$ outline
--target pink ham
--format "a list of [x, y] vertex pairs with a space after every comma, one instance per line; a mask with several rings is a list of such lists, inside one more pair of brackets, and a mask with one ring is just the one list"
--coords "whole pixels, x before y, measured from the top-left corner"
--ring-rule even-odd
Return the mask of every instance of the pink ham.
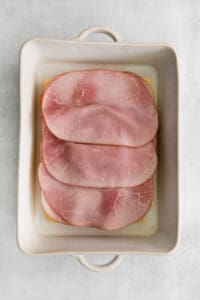
[[120, 145], [136, 147], [145, 144], [153, 139], [157, 132], [158, 122], [157, 113], [153, 101], [153, 95], [150, 89], [141, 78], [132, 73], [107, 70], [87, 70], [89, 71], [70, 72], [56, 77], [48, 85], [44, 91], [42, 99], [42, 111], [47, 125], [51, 132], [59, 138], [68, 141], [82, 143]]
[[97, 187], [131, 187], [139, 185], [149, 179], [153, 174], [156, 168], [157, 162], [157, 158], [154, 146], [152, 142], [147, 143], [146, 145], [135, 148], [119, 146], [99, 145], [81, 144], [66, 142], [55, 137], [46, 127], [43, 132], [42, 150], [43, 154], [42, 156], [48, 172], [56, 179], [67, 184], [78, 186]]
[[141, 219], [147, 212], [151, 205], [153, 196], [153, 182], [152, 178], [138, 187], [120, 189], [120, 188], [115, 189], [111, 188], [107, 189], [90, 188], [76, 187], [64, 184], [54, 179], [47, 171], [43, 163], [41, 163], [39, 169], [39, 179], [41, 187], [43, 191], [43, 205], [46, 212], [56, 220], [65, 224], [70, 224], [78, 226], [84, 226], [99, 227], [97, 228], [112, 230], [124, 227]]
[[[45, 198], [45, 193], [43, 190], [42, 193], [41, 202], [45, 212], [46, 212], [47, 216], [52, 218], [53, 221], [57, 221], [58, 222], [67, 224], [66, 219], [65, 221], [62, 217], [55, 213], [55, 212], [48, 203]], [[40, 166], [39, 168], [39, 177], [40, 175]], [[53, 179], [52, 176], [51, 178]]]

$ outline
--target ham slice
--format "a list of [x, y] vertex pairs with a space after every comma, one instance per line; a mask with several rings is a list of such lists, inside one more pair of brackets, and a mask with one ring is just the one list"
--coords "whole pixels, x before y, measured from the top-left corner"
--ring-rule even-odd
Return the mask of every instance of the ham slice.
[[100, 188], [105, 187], [134, 187], [148, 180], [153, 174], [156, 169], [157, 163], [157, 158], [154, 145], [151, 141], [145, 145], [135, 148], [119, 146], [80, 144], [63, 141], [54, 136], [46, 127], [43, 131], [42, 152], [42, 156], [46, 167], [49, 173], [55, 178], [60, 181], [70, 185], [79, 186], [96, 187]]
[[65, 224], [70, 224], [78, 226], [89, 226], [103, 229], [112, 230], [124, 227], [141, 219], [147, 212], [151, 205], [153, 196], [153, 182], [152, 178], [140, 185], [132, 188], [111, 188], [105, 189], [76, 187], [67, 185], [56, 180], [47, 172], [44, 163], [41, 163], [39, 167], [39, 179], [41, 187], [43, 191], [43, 199], [42, 203], [46, 212], [54, 219]]
[[156, 134], [158, 125], [158, 119], [156, 110], [154, 106], [153, 97], [151, 90], [141, 78], [132, 73], [107, 70], [88, 70], [66, 73], [56, 77], [48, 84], [44, 91], [42, 98], [42, 112], [49, 130], [56, 136], [62, 140], [80, 143], [119, 145], [129, 146], [134, 147], [146, 144], [153, 139]]

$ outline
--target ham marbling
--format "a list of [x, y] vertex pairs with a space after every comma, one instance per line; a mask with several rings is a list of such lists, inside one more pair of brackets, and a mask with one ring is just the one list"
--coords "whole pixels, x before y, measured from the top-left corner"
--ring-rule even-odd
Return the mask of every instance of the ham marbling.
[[43, 129], [42, 150], [42, 156], [46, 167], [49, 173], [55, 178], [60, 181], [75, 186], [100, 187], [134, 187], [144, 182], [150, 178], [156, 170], [157, 162], [157, 158], [154, 145], [151, 141], [145, 145], [135, 148], [120, 146], [99, 145], [74, 143], [63, 141], [54, 136], [47, 128]]
[[41, 163], [39, 167], [39, 179], [41, 187], [43, 191], [43, 199], [42, 203], [47, 213], [53, 218], [59, 222], [80, 226], [95, 227], [103, 229], [112, 230], [124, 227], [141, 219], [147, 212], [151, 205], [153, 196], [153, 182], [152, 178], [140, 185], [132, 188], [111, 188], [105, 189], [76, 187], [65, 184], [58, 181], [51, 176], [46, 169], [44, 163]]
[[66, 73], [56, 77], [47, 84], [42, 97], [42, 111], [47, 125], [50, 131], [59, 138], [68, 141], [82, 143], [120, 145], [135, 147], [145, 144], [153, 139], [156, 134], [158, 125], [158, 119], [153, 100], [153, 95], [150, 89], [143, 79], [132, 73], [107, 70], [91, 70]]

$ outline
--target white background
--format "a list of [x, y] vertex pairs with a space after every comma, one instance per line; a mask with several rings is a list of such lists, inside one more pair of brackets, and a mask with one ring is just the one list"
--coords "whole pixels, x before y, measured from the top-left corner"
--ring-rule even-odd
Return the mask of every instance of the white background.
[[[19, 0], [12, 1], [0, 0], [0, 186], [0, 299], [57, 300], [71, 300], [130, 299], [145, 300], [149, 299], [176, 300], [200, 299], [200, 123], [200, 1], [196, 0], [164, 0], [144, 0], [138, 1], [126, 0], [75, 0], [71, 1], [65, 0]], [[28, 39], [36, 37], [43, 37], [67, 39], [75, 37], [82, 29], [92, 25], [102, 25], [110, 27], [120, 33], [125, 41], [138, 42], [162, 42], [167, 43], [174, 47], [178, 54], [180, 74], [180, 148], [181, 220], [181, 235], [179, 247], [175, 252], [167, 256], [155, 256], [133, 255], [125, 260], [118, 268], [113, 271], [101, 274], [87, 271], [69, 256], [33, 257], [26, 256], [19, 251], [16, 244], [16, 220], [17, 166], [19, 127], [18, 65], [19, 51], [22, 44]], [[100, 259], [95, 257], [99, 262], [111, 257], [107, 256]]]

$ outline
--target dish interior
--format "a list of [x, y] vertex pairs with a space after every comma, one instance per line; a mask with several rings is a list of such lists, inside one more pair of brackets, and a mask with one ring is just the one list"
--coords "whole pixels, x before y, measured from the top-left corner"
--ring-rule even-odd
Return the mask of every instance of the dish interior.
[[[81, 227], [71, 226], [49, 221], [45, 216], [44, 211], [41, 205], [41, 191], [36, 177], [36, 184], [35, 191], [36, 189], [35, 206], [35, 218], [37, 230], [42, 234], [47, 235], [104, 235], [108, 236], [147, 235], [153, 234], [157, 228], [157, 197], [156, 174], [154, 177], [154, 196], [152, 206], [144, 218], [140, 221], [118, 230], [113, 230], [111, 231], [94, 228]], [[154, 92], [155, 98], [155, 104], [157, 97], [157, 75], [155, 70], [153, 67], [146, 65], [140, 65], [108, 64], [96, 64], [94, 63], [90, 64], [67, 62], [52, 62], [50, 63], [46, 62], [38, 67], [36, 80], [38, 88], [36, 92], [38, 96], [38, 107], [39, 105], [39, 100], [42, 90], [43, 82], [47, 79], [49, 79], [59, 74], [72, 71], [90, 69], [96, 69], [103, 68], [115, 70], [128, 71], [136, 73], [144, 78], [148, 78]], [[41, 115], [39, 109], [37, 109], [37, 118], [36, 127], [37, 134], [35, 135], [37, 147], [36, 152], [36, 164], [35, 162], [36, 173], [40, 160], [40, 144], [41, 128], [40, 123]]]

